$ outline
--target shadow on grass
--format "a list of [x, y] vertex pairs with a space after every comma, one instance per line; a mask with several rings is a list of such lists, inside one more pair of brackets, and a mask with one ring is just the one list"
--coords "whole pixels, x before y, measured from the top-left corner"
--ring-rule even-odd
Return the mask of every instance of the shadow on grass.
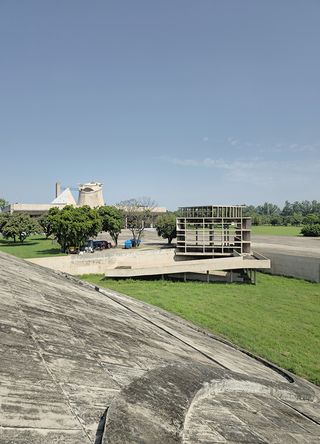
[[36, 245], [39, 243], [37, 242], [28, 242], [30, 241], [24, 242], [20, 242], [20, 241], [15, 243], [12, 241], [0, 240], [0, 246], [3, 247], [16, 247], [27, 246]]
[[182, 283], [186, 284], [190, 283], [194, 284], [205, 285], [225, 286], [228, 285], [237, 286], [246, 285], [246, 282], [235, 282], [229, 283], [228, 281], [216, 280], [217, 281], [212, 280], [208, 282], [204, 280], [188, 278], [185, 282], [183, 276], [170, 276], [164, 275], [164, 278], [160, 275], [147, 275], [145, 276], [117, 277], [113, 277], [103, 276], [100, 281], [106, 283], [109, 281], [126, 282], [136, 282], [140, 283], [148, 281], [155, 282], [163, 283], [167, 282], [174, 283]]
[[62, 253], [60, 249], [58, 248], [50, 248], [52, 249], [41, 250], [37, 251], [37, 254], [40, 255], [58, 255], [56, 254], [63, 255], [67, 255], [63, 253]]

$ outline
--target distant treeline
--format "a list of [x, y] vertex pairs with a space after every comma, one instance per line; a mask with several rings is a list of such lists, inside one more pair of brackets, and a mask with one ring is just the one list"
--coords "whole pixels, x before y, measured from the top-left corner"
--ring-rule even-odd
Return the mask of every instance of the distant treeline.
[[316, 225], [320, 224], [320, 201], [313, 200], [313, 201], [304, 200], [300, 202], [298, 201], [292, 202], [286, 201], [282, 209], [277, 205], [273, 203], [267, 202], [261, 205], [256, 206], [250, 205], [244, 209], [244, 214], [251, 217], [253, 225], [291, 225], [295, 226], [308, 225]]

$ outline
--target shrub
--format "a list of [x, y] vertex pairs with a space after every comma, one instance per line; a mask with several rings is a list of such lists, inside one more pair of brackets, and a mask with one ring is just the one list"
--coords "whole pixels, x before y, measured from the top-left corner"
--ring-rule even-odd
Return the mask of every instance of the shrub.
[[320, 235], [320, 224], [313, 224], [311, 225], [306, 225], [301, 229], [301, 233], [303, 236], [314, 237], [319, 237]]

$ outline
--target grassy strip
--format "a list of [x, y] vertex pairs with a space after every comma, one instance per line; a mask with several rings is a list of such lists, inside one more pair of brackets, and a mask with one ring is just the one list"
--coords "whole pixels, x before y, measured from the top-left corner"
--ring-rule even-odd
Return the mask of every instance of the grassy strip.
[[183, 282], [136, 280], [104, 280], [102, 275], [84, 275], [80, 278], [100, 286], [112, 289], [157, 306], [176, 314], [214, 333], [224, 337], [236, 344], [289, 370], [319, 385], [320, 384], [320, 285], [300, 280], [262, 274], [258, 274], [258, 286], [218, 283], [210, 284], [195, 282]]
[[264, 225], [260, 225], [258, 226], [252, 226], [252, 234], [261, 235], [286, 236], [300, 236], [301, 227], [291, 226], [280, 226]]
[[36, 235], [28, 238], [22, 243], [18, 242], [15, 243], [9, 240], [0, 239], [0, 251], [10, 254], [20, 258], [29, 258], [44, 257], [57, 256], [66, 255], [60, 252], [60, 247], [57, 243], [53, 243], [53, 239], [47, 239], [43, 236]]

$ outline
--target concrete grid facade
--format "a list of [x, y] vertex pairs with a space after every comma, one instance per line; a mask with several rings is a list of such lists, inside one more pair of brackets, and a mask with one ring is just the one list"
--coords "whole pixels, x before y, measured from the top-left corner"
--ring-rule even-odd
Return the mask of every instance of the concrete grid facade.
[[212, 205], [208, 206], [184, 207], [179, 208], [179, 215], [177, 218], [177, 238], [176, 255], [209, 256], [213, 257], [220, 256], [230, 256], [251, 254], [251, 218], [243, 216], [243, 206], [231, 206]]

